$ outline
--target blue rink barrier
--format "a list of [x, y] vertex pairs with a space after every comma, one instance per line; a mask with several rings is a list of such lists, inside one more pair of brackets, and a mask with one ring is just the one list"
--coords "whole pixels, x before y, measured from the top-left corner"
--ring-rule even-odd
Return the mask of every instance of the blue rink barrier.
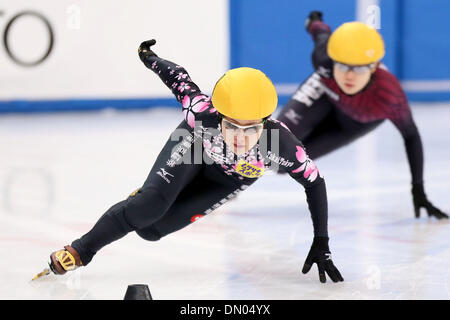
[[[305, 29], [304, 24], [307, 15], [313, 10], [323, 11], [325, 21], [333, 30], [343, 23], [356, 19], [358, 0], [305, 0], [299, 1], [285, 0], [271, 1], [249, 0], [230, 0], [230, 68], [245, 66], [262, 69], [277, 86], [295, 86], [303, 82], [312, 72], [311, 54], [313, 49], [313, 41]], [[386, 54], [382, 61], [399, 80], [413, 85], [414, 89], [404, 88], [410, 102], [441, 101], [450, 101], [450, 40], [446, 32], [450, 27], [448, 16], [450, 9], [450, 0], [434, 0], [430, 6], [430, 0], [378, 0], [380, 11], [380, 30], [386, 45]], [[287, 92], [280, 94], [280, 103], [286, 100]]]
[[[161, 107], [180, 108], [181, 111], [181, 104], [173, 98], [160, 98], [156, 99], [82, 99], [60, 100], [26, 100], [0, 101], [0, 113], [22, 113], [45, 112], [60, 112], [83, 111], [95, 111], [105, 109], [130, 110], [135, 109], [147, 109]], [[285, 95], [280, 95], [278, 102], [279, 102], [278, 106], [280, 107], [288, 101], [291, 96]]]
[[[300, 1], [284, 0], [271, 1], [251, 0], [229, 0], [229, 18], [230, 68], [245, 66], [261, 69], [279, 87], [295, 87], [304, 81], [312, 71], [311, 58], [314, 43], [304, 27], [304, 20], [311, 10], [321, 10], [324, 14], [324, 20], [334, 29], [344, 22], [356, 20], [357, 0], [304, 0]], [[383, 61], [392, 73], [403, 83], [409, 83], [404, 89], [410, 102], [425, 102], [450, 101], [450, 40], [446, 31], [450, 29], [450, 20], [447, 16], [450, 11], [450, 0], [433, 0], [432, 6], [430, 0], [378, 0], [381, 14], [380, 31], [386, 43], [386, 54]], [[20, 100], [0, 101], [0, 113], [17, 112], [84, 111], [110, 108], [121, 109], [140, 109], [164, 106], [173, 107], [180, 105], [172, 96], [163, 98], [113, 99]], [[279, 92], [279, 106], [284, 105], [293, 93], [286, 91]]]
[[174, 98], [156, 98], [154, 99], [81, 99], [59, 100], [22, 100], [0, 101], [0, 112], [4, 113], [19, 112], [43, 112], [66, 111], [81, 111], [98, 110], [111, 108], [118, 109], [142, 109], [158, 107], [181, 107], [181, 104]]
[[[45, 112], [60, 112], [83, 111], [93, 111], [105, 109], [130, 110], [137, 109], [147, 109], [159, 107], [181, 108], [181, 104], [173, 98], [158, 98], [156, 99], [82, 99], [60, 100], [24, 100], [0, 101], [0, 113], [22, 113]], [[429, 92], [425, 93], [417, 92], [412, 93], [407, 93], [411, 102], [429, 102], [450, 101], [450, 92]], [[281, 108], [290, 99], [290, 95], [283, 94], [278, 96], [278, 108]]]

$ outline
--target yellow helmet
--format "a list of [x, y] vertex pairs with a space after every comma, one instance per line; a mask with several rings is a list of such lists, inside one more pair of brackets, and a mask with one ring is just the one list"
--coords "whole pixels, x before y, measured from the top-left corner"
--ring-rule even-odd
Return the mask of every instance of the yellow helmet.
[[262, 72], [256, 69], [245, 67], [232, 69], [227, 72], [217, 81], [212, 94], [212, 101], [213, 105], [218, 112], [230, 118], [242, 120], [254, 120], [267, 117], [275, 111], [278, 100], [276, 91], [274, 86], [270, 79]]
[[332, 60], [346, 64], [353, 65], [364, 65], [376, 62], [382, 59], [385, 53], [384, 42], [377, 30], [361, 22], [349, 22], [343, 24], [334, 31], [328, 40], [327, 51], [328, 55]]

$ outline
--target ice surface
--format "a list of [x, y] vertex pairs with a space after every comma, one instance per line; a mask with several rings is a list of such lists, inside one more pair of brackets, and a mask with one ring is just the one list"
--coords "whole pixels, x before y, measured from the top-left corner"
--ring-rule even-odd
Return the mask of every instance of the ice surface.
[[[142, 111], [117, 112], [110, 111], [79, 113], [4, 115], [0, 116], [0, 146], [3, 151], [0, 162], [0, 299], [123, 299], [127, 286], [136, 283], [148, 284], [154, 299], [450, 299], [450, 223], [429, 219], [423, 211], [421, 219], [415, 219], [410, 191], [410, 175], [402, 138], [392, 124], [386, 122], [377, 130], [354, 143], [315, 162], [326, 179], [329, 201], [329, 223], [330, 245], [334, 261], [345, 279], [343, 283], [319, 283], [316, 265], [306, 276], [300, 272], [312, 240], [312, 225], [302, 186], [287, 176], [266, 175], [235, 200], [186, 228], [157, 242], [146, 242], [133, 233], [101, 250], [89, 266], [59, 277], [53, 275], [31, 283], [31, 278], [45, 266], [50, 253], [86, 233], [105, 210], [125, 197], [143, 183], [158, 153], [172, 130], [181, 120], [181, 113], [174, 109], [161, 108]], [[424, 142], [425, 160], [425, 187], [430, 200], [443, 211], [450, 212], [450, 104], [415, 104], [412, 111]]]

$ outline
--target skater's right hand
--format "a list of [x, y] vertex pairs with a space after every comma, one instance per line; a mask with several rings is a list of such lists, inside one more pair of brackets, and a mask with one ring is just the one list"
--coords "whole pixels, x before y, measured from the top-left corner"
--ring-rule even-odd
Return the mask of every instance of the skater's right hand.
[[337, 268], [335, 267], [331, 258], [331, 253], [328, 246], [329, 237], [314, 237], [313, 243], [310, 250], [305, 262], [302, 270], [303, 274], [308, 273], [314, 263], [316, 263], [318, 267], [319, 277], [320, 282], [325, 283], [326, 279], [325, 272], [326, 272], [333, 282], [339, 282], [344, 280]]
[[428, 216], [437, 218], [438, 220], [443, 219], [448, 219], [449, 217], [448, 215], [437, 208], [429, 201], [425, 193], [423, 184], [413, 184], [412, 191], [414, 208], [415, 212], [415, 217], [418, 218], [420, 217], [420, 212], [421, 208], [426, 209]]
[[322, 19], [323, 15], [321, 11], [311, 11], [305, 22], [305, 27], [308, 32], [309, 32], [309, 28], [310, 24], [314, 21], [323, 21]]
[[152, 56], [158, 56], [149, 48], [152, 46], [156, 43], [156, 40], [154, 39], [150, 40], [148, 40], [141, 43], [138, 49], [138, 53], [141, 60], [144, 61], [145, 57]]

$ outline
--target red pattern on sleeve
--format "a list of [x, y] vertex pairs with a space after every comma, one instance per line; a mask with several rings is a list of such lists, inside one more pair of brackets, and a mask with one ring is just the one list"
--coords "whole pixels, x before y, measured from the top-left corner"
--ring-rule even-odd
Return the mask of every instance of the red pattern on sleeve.
[[363, 91], [354, 95], [346, 95], [339, 87], [333, 78], [322, 78], [323, 83], [336, 94], [338, 100], [330, 98], [336, 106], [339, 109], [353, 119], [357, 121], [365, 123], [385, 119], [390, 119], [397, 126], [401, 129], [411, 122], [411, 113], [406, 96], [399, 82], [396, 77], [386, 70], [378, 67], [373, 76], [371, 81]]

